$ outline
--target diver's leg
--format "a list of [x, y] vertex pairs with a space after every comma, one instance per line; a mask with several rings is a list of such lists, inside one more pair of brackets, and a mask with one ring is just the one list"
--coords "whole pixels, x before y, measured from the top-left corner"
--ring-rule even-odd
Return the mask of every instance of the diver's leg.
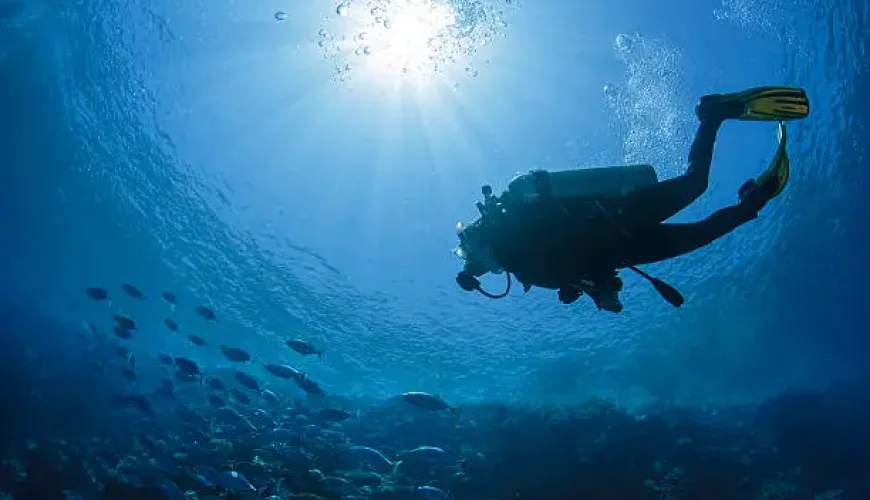
[[690, 150], [688, 168], [681, 176], [660, 182], [627, 195], [620, 201], [620, 220], [630, 227], [661, 222], [671, 217], [697, 199], [707, 189], [716, 135], [723, 121], [718, 118], [710, 118], [701, 121]]
[[660, 223], [641, 229], [633, 234], [630, 242], [624, 246], [625, 250], [619, 267], [651, 263], [669, 259], [691, 252], [707, 245], [757, 217], [760, 206], [745, 202], [718, 210], [706, 219], [692, 223]]

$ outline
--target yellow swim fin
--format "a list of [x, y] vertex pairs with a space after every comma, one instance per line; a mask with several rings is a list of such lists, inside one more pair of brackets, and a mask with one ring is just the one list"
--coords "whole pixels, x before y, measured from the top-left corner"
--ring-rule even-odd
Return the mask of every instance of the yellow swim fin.
[[805, 91], [799, 88], [766, 86], [753, 88], [740, 92], [725, 94], [713, 94], [702, 97], [697, 108], [697, 113], [700, 119], [736, 119], [748, 121], [780, 121], [800, 119], [807, 117], [810, 110], [809, 101]]
[[784, 122], [780, 122], [778, 132], [779, 144], [775, 155], [768, 168], [756, 179], [748, 181], [740, 189], [739, 195], [741, 202], [757, 203], [762, 206], [782, 192], [787, 184], [790, 174], [790, 160], [787, 153], [787, 130]]

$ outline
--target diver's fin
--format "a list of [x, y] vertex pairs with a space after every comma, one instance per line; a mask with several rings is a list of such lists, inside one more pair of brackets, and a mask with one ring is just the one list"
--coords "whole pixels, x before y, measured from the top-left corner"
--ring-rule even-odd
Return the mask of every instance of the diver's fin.
[[799, 88], [766, 86], [753, 88], [740, 92], [728, 94], [713, 94], [702, 97], [695, 111], [701, 120], [710, 119], [736, 119], [750, 121], [779, 121], [799, 119], [805, 118], [809, 113], [809, 100], [804, 90]]
[[759, 208], [778, 195], [784, 190], [790, 175], [790, 160], [786, 151], [787, 139], [787, 133], [785, 124], [780, 122], [778, 131], [779, 143], [776, 153], [768, 168], [757, 179], [748, 181], [740, 189], [739, 195], [741, 203], [758, 204]]
[[659, 279], [648, 274], [635, 266], [628, 266], [628, 268], [650, 282], [661, 296], [668, 302], [675, 307], [680, 307], [685, 303], [685, 299], [681, 293], [673, 286]]

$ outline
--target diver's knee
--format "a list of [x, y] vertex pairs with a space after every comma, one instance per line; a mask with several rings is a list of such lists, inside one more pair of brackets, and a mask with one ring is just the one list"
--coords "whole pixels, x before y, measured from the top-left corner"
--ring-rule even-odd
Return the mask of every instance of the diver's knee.
[[686, 173], [680, 178], [681, 190], [686, 198], [696, 199], [702, 195], [708, 188], [708, 176], [704, 173], [702, 169], [694, 168], [690, 167]]

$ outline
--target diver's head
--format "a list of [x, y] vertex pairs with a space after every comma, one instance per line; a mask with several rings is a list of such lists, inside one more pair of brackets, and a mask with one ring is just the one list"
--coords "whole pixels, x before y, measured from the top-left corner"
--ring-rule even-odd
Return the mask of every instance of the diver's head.
[[502, 272], [501, 267], [492, 255], [491, 247], [487, 236], [487, 232], [480, 220], [479, 220], [465, 227], [461, 222], [457, 225], [457, 234], [461, 243], [454, 253], [465, 261], [465, 272], [475, 276], [481, 276], [489, 272], [494, 273], [498, 273]]

